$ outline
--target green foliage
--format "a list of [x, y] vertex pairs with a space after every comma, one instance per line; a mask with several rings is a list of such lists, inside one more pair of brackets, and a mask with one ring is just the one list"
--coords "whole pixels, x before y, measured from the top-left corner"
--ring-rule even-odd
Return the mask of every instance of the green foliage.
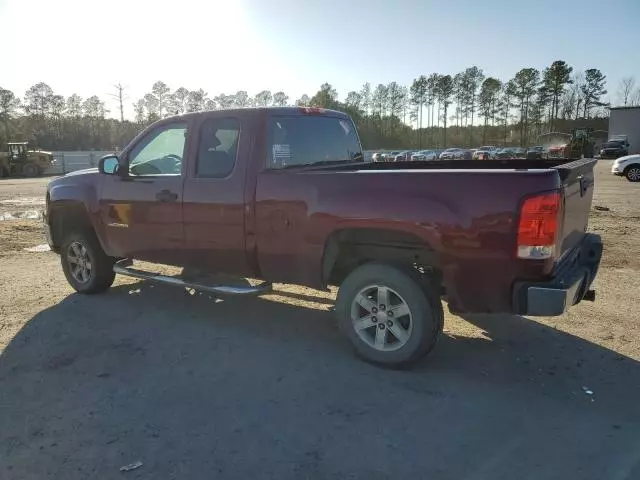
[[605, 86], [606, 84], [606, 77], [600, 70], [593, 68], [585, 70], [585, 83], [580, 87], [584, 98], [584, 118], [588, 118], [591, 108], [596, 105], [603, 105], [600, 101], [601, 97], [607, 93]]
[[[144, 127], [155, 120], [171, 115], [207, 110], [254, 106], [314, 106], [345, 111], [355, 119], [364, 148], [445, 148], [449, 145], [467, 147], [489, 144], [499, 145], [519, 143], [522, 147], [537, 142], [538, 135], [545, 132], [562, 130], [567, 131], [578, 126], [592, 126], [599, 129], [606, 128], [603, 111], [603, 98], [606, 93], [606, 76], [595, 68], [572, 76], [573, 68], [559, 59], [541, 72], [532, 68], [523, 68], [507, 81], [485, 76], [480, 67], [472, 66], [454, 75], [433, 73], [419, 76], [408, 86], [392, 82], [374, 86], [366, 82], [359, 91], [349, 91], [341, 102], [335, 87], [325, 82], [313, 96], [304, 94], [294, 101], [284, 92], [264, 90], [252, 97], [246, 91], [212, 96], [202, 89], [190, 90], [182, 86], [174, 90], [162, 81], [155, 82], [148, 93], [133, 102], [133, 122], [107, 118], [108, 112], [103, 101], [95, 95], [84, 99], [75, 94], [65, 98], [57, 94], [44, 82], [36, 83], [26, 91], [22, 102], [14, 93], [0, 88], [0, 140], [29, 140], [34, 146], [50, 150], [101, 149], [121, 148]], [[621, 98], [631, 104], [636, 100], [632, 82], [628, 81], [621, 90]], [[119, 84], [119, 95], [115, 96], [121, 105], [123, 87]]]

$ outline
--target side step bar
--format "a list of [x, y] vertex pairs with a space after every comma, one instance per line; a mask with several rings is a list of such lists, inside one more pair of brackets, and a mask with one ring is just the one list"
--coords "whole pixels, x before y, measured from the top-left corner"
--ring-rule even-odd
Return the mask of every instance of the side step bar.
[[113, 269], [115, 273], [140, 279], [153, 281], [175, 286], [195, 289], [219, 294], [230, 295], [258, 295], [267, 293], [272, 290], [272, 284], [269, 282], [264, 282], [254, 286], [207, 285], [184, 281], [180, 278], [168, 276], [156, 273], [139, 270], [132, 267], [132, 261], [128, 259], [123, 259], [115, 263]]

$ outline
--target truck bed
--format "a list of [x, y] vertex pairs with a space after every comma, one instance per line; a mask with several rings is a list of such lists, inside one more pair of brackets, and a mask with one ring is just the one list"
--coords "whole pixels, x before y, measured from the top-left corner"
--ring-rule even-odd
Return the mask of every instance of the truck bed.
[[593, 159], [584, 159], [574, 160], [566, 158], [555, 158], [553, 159], [538, 159], [534, 160], [516, 159], [484, 160], [441, 160], [398, 162], [357, 163], [333, 167], [324, 167], [341, 171], [350, 170], [476, 170], [529, 170], [554, 169], [558, 171], [562, 180], [570, 180], [571, 177], [592, 169], [597, 160]]

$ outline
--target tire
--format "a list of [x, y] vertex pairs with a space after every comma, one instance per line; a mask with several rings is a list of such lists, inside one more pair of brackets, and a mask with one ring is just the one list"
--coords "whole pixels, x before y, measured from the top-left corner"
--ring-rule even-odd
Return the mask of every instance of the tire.
[[[357, 355], [369, 362], [388, 367], [405, 367], [414, 363], [429, 353], [434, 347], [443, 327], [444, 314], [439, 297], [435, 293], [435, 289], [412, 268], [402, 268], [380, 263], [368, 263], [357, 268], [349, 274], [340, 287], [337, 298], [336, 311], [341, 331], [349, 339]], [[388, 305], [380, 303], [386, 292]], [[406, 310], [409, 314], [402, 314]]]
[[[61, 254], [61, 262], [64, 274], [68, 282], [78, 293], [87, 294], [94, 294], [106, 291], [113, 283], [115, 276], [113, 269], [115, 259], [106, 255], [92, 230], [87, 229], [82, 231], [68, 234], [62, 243]], [[86, 275], [80, 274], [78, 268], [79, 264], [72, 261], [72, 257], [80, 260], [87, 269], [80, 268]]]
[[34, 177], [38, 176], [39, 172], [37, 165], [33, 164], [28, 164], [24, 166], [23, 170], [23, 174], [27, 177]]
[[636, 182], [640, 181], [640, 165], [633, 164], [626, 168], [625, 172], [624, 172], [627, 179], [631, 182]]

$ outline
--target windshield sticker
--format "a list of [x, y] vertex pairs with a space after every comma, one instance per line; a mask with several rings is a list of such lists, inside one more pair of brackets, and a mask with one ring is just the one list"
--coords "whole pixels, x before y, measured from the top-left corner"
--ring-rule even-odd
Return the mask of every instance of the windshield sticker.
[[272, 157], [274, 166], [279, 167], [285, 166], [289, 164], [291, 159], [290, 146], [289, 144], [273, 144]]

